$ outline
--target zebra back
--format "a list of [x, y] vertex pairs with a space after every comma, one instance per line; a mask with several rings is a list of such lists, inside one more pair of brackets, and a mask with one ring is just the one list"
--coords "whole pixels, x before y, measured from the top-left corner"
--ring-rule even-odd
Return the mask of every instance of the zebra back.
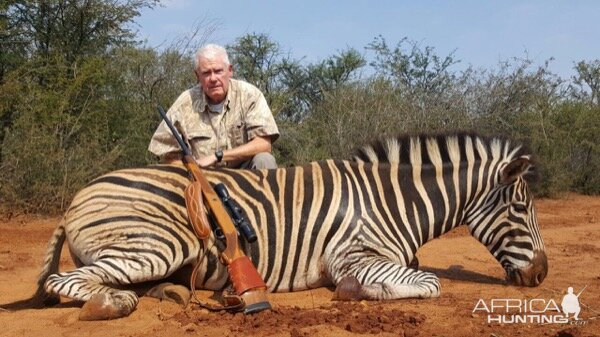
[[527, 157], [533, 164], [524, 176], [530, 184], [538, 180], [538, 171], [533, 168], [539, 166], [526, 143], [514, 141], [504, 136], [483, 136], [473, 132], [456, 132], [454, 133], [424, 134], [414, 135], [406, 134], [379, 138], [366, 145], [356, 148], [352, 153], [352, 160], [357, 162], [398, 164], [403, 165], [430, 165], [437, 159], [442, 163], [450, 163], [456, 160], [463, 162], [467, 160], [467, 153], [472, 153], [477, 161], [484, 152], [487, 158], [499, 157], [509, 161], [521, 157]]

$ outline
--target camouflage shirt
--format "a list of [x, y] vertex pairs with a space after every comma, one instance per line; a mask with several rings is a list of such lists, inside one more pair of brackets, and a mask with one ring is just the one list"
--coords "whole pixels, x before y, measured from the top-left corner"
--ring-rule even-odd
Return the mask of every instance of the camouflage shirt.
[[[197, 85], [182, 93], [169, 109], [167, 115], [175, 126], [182, 134], [183, 138], [191, 148], [193, 156], [197, 159], [212, 154], [218, 149], [230, 149], [246, 143], [257, 136], [271, 136], [271, 140], [275, 141], [279, 136], [279, 132], [271, 111], [264, 96], [259, 89], [252, 85], [242, 81], [231, 79], [229, 85], [228, 92], [221, 112], [210, 111], [208, 102], [201, 87]], [[181, 153], [180, 147], [163, 120], [150, 140], [149, 151], [160, 157], [170, 153]]]

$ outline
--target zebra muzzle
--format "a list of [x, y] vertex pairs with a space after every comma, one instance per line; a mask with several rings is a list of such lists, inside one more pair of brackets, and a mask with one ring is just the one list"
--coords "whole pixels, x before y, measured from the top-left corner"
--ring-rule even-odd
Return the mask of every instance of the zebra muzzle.
[[534, 252], [534, 255], [529, 265], [523, 268], [515, 269], [507, 269], [507, 282], [513, 285], [535, 287], [540, 285], [547, 275], [548, 267], [547, 257], [544, 251], [539, 250]]

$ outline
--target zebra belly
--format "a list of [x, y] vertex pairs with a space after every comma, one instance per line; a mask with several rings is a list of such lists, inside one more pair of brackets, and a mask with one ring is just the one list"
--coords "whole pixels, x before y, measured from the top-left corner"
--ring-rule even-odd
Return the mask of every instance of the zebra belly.
[[[158, 232], [152, 224], [141, 221], [131, 221], [127, 219], [120, 221], [102, 222], [111, 217], [104, 213], [96, 217], [87, 217], [84, 222], [79, 218], [72, 222], [67, 222], [66, 228], [67, 240], [71, 254], [84, 265], [91, 265], [100, 261], [120, 266], [126, 275], [129, 270], [144, 271], [144, 275], [148, 276], [148, 280], [156, 280], [168, 276], [186, 264], [192, 264], [197, 257], [200, 245], [192, 233], [180, 233], [176, 231], [166, 232]], [[94, 226], [90, 224], [99, 224]]]
[[[271, 275], [268, 279], [264, 279], [268, 289], [271, 292], [284, 292], [299, 291], [332, 285], [323, 268], [323, 263], [320, 261], [307, 265], [307, 270], [302, 273], [298, 272], [292, 275], [284, 274]], [[197, 270], [196, 280], [195, 285], [197, 289], [215, 290], [220, 290], [227, 286], [229, 279], [227, 267], [218, 261], [218, 251], [214, 248], [205, 254], [201, 253], [200, 266]], [[263, 277], [266, 275], [266, 268], [260, 268], [256, 268]], [[258, 263], [254, 262], [255, 266], [266, 266], [266, 263]], [[181, 277], [186, 277], [184, 272]], [[187, 275], [191, 275], [188, 270]]]
[[289, 292], [306, 290], [333, 285], [325, 270], [322, 258], [317, 261], [309, 262], [305, 264], [306, 268], [304, 271], [298, 270], [291, 274], [285, 274], [273, 275], [268, 279], [265, 281], [270, 292]]

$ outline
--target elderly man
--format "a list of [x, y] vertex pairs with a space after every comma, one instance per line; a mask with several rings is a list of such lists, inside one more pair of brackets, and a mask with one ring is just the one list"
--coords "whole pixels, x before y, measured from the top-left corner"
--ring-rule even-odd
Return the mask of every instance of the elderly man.
[[[166, 113], [190, 146], [194, 157], [200, 167], [223, 166], [234, 168], [250, 168], [257, 169], [278, 167], [271, 152], [272, 144], [280, 135], [271, 111], [263, 95], [258, 88], [248, 83], [233, 79], [233, 68], [229, 61], [226, 50], [220, 46], [209, 44], [199, 49], [196, 54], [194, 71], [199, 84], [182, 93]], [[180, 158], [180, 148], [165, 123], [162, 121], [151, 140], [148, 150], [161, 158], [162, 162], [171, 162]]]

